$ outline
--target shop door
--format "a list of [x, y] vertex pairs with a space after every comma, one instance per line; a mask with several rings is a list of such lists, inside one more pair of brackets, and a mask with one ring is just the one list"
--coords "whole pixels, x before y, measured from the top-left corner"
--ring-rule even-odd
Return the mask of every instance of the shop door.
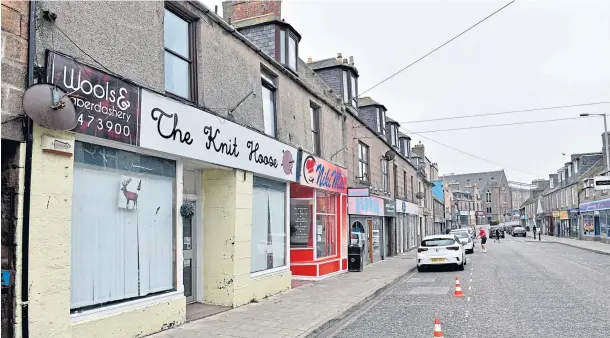
[[361, 247], [362, 251], [363, 265], [368, 264], [369, 260], [368, 252], [369, 252], [367, 236], [369, 232], [365, 230], [365, 228], [359, 220], [352, 222], [351, 229], [352, 233], [351, 234], [352, 242], [351, 240], [351, 245], [357, 245]]
[[373, 223], [372, 219], [367, 219], [367, 238], [368, 258], [368, 262], [372, 263], [373, 261], [374, 263], [373, 256]]
[[[184, 292], [187, 303], [191, 303], [195, 302], [196, 280], [197, 279], [195, 259], [195, 230], [195, 222], [197, 218], [196, 214], [192, 217], [182, 217], [183, 227], [183, 276]], [[196, 201], [188, 200], [184, 203], [192, 204], [193, 210], [196, 210]]]

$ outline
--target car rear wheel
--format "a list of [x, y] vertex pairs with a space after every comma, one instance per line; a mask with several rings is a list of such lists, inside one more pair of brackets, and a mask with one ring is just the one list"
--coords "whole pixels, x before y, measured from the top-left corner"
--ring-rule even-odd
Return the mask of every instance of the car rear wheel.
[[465, 268], [463, 260], [462, 263], [458, 265], [458, 270], [463, 271]]

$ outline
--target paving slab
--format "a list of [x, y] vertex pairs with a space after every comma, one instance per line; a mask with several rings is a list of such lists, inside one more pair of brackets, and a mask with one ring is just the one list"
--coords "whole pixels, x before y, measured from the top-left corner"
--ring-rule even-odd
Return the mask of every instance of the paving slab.
[[306, 284], [263, 300], [205, 318], [193, 321], [148, 337], [155, 338], [188, 338], [197, 336], [214, 337], [303, 337], [312, 336], [338, 320], [346, 317], [354, 310], [373, 298], [383, 290], [392, 285], [416, 268], [416, 251], [411, 251], [365, 267], [362, 272], [352, 272], [336, 275], [327, 279]]

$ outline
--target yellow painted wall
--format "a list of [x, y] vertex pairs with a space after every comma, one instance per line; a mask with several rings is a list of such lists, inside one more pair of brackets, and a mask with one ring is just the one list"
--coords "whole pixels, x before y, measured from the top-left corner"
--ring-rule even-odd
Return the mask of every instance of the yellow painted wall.
[[204, 197], [203, 214], [203, 267], [204, 301], [206, 303], [235, 307], [247, 304], [252, 301], [290, 289], [291, 281], [291, 274], [289, 270], [283, 272], [270, 275], [251, 278], [250, 271], [252, 216], [252, 195], [253, 177], [252, 173], [239, 170], [231, 170], [212, 169], [202, 171], [202, 189]]
[[74, 143], [73, 133], [48, 130], [37, 126], [34, 128], [33, 141], [31, 191], [29, 265], [29, 323], [30, 337], [71, 337], [70, 312], [71, 239], [71, 213], [73, 186], [73, 158], [42, 152], [42, 135], [51, 135]]
[[107, 316], [73, 324], [72, 331], [72, 337], [77, 338], [135, 337], [141, 337], [173, 327], [184, 323], [186, 316], [186, 302], [184, 296], [182, 298], [162, 303], [144, 307]]
[[[35, 126], [33, 140], [31, 195], [29, 267], [29, 283], [30, 288], [29, 321], [30, 338], [63, 337], [85, 338], [90, 337], [139, 337], [184, 323], [186, 306], [184, 297], [178, 299], [92, 319], [72, 324], [70, 317], [71, 230], [71, 209], [72, 205], [74, 156], [70, 157], [42, 152], [42, 135], [49, 135], [71, 142], [74, 147], [74, 134], [69, 132], [54, 131]], [[16, 275], [16, 337], [21, 337], [21, 274]], [[23, 214], [19, 205], [17, 233], [17, 272], [21, 271], [22, 261], [21, 251]], [[25, 145], [21, 145], [20, 166], [25, 166]], [[19, 193], [22, 200], [23, 186], [19, 186]]]

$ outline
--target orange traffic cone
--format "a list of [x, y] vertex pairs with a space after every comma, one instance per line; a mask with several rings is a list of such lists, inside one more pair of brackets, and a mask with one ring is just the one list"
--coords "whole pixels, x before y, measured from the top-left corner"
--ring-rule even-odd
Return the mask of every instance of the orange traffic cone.
[[461, 283], [460, 285], [459, 277], [456, 277], [456, 284], [454, 296], [457, 297], [464, 297], [464, 294], [461, 288]]
[[439, 318], [435, 318], [434, 323], [434, 336], [432, 337], [439, 338], [443, 338], [444, 336], [441, 327], [440, 320]]

